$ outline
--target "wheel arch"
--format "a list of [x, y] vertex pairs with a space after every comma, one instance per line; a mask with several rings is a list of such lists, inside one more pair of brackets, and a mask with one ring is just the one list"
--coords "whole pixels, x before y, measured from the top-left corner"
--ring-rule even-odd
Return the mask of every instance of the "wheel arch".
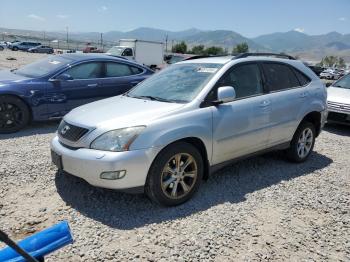
[[298, 126], [303, 122], [307, 121], [308, 122], [312, 123], [315, 127], [316, 135], [316, 137], [320, 134], [321, 130], [321, 122], [322, 116], [321, 112], [316, 111], [312, 111], [305, 115], [301, 121], [300, 122]]

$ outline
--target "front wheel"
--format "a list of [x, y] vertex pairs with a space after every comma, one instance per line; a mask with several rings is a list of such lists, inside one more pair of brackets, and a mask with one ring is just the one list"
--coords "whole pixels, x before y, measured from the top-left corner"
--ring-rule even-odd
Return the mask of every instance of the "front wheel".
[[0, 96], [0, 134], [12, 133], [16, 132], [25, 127], [28, 123], [30, 119], [30, 114], [28, 108], [24, 102], [18, 98], [11, 96]]
[[203, 160], [199, 151], [193, 145], [183, 142], [179, 142], [170, 145], [161, 151], [150, 168], [146, 184], [145, 191], [151, 200], [159, 204], [166, 206], [173, 206], [181, 204], [190, 199], [200, 186], [203, 175]]
[[291, 161], [296, 162], [303, 162], [308, 158], [312, 151], [314, 146], [315, 140], [315, 134], [316, 134], [314, 125], [311, 123], [306, 121], [301, 123], [295, 133], [291, 142], [290, 148], [287, 151], [287, 156]]

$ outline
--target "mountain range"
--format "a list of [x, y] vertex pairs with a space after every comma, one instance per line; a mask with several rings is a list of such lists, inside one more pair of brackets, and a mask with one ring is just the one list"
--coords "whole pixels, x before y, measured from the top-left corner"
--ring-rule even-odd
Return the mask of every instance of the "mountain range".
[[[295, 31], [282, 32], [267, 34], [252, 38], [248, 38], [236, 32], [227, 30], [201, 30], [193, 28], [177, 32], [151, 28], [142, 27], [127, 32], [115, 31], [111, 31], [103, 33], [104, 44], [115, 45], [119, 39], [126, 38], [133, 38], [154, 41], [158, 41], [165, 42], [167, 36], [169, 48], [175, 42], [184, 41], [190, 46], [201, 44], [208, 46], [214, 45], [224, 47], [230, 52], [235, 45], [245, 42], [249, 45], [251, 51], [288, 52], [288, 53], [304, 57], [310, 60], [318, 60], [325, 55], [336, 55], [344, 57], [350, 63], [350, 34], [341, 34], [337, 32], [332, 32], [320, 35], [309, 35], [301, 32]], [[100, 40], [101, 34], [97, 32], [69, 32], [69, 39], [72, 41], [85, 42], [92, 42], [96, 43]], [[39, 39], [43, 37], [44, 32], [40, 31], [15, 29], [0, 28], [0, 40], [1, 34], [27, 36], [34, 37]], [[66, 39], [66, 32], [45, 32], [46, 39]]]

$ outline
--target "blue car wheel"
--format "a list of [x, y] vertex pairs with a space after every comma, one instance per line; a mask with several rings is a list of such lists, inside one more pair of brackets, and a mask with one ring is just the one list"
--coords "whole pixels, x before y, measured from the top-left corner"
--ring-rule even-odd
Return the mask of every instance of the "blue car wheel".
[[30, 119], [30, 114], [28, 108], [24, 102], [17, 97], [9, 96], [0, 96], [0, 134], [3, 134], [16, 132], [25, 127], [28, 123]]

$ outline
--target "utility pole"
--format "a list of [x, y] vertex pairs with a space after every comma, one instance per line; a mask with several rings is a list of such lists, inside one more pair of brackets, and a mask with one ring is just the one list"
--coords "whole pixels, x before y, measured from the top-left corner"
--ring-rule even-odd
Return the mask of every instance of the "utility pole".
[[46, 44], [45, 41], [46, 40], [45, 31], [43, 31], [43, 40], [44, 44]]
[[69, 51], [69, 47], [68, 36], [68, 26], [66, 26], [66, 42], [67, 48]]
[[100, 39], [101, 49], [103, 52], [103, 33], [100, 34]]
[[168, 44], [168, 34], [166, 34], [166, 39], [165, 40], [166, 44], [165, 48], [165, 52], [167, 52], [168, 48], [166, 47], [168, 47], [167, 42]]

